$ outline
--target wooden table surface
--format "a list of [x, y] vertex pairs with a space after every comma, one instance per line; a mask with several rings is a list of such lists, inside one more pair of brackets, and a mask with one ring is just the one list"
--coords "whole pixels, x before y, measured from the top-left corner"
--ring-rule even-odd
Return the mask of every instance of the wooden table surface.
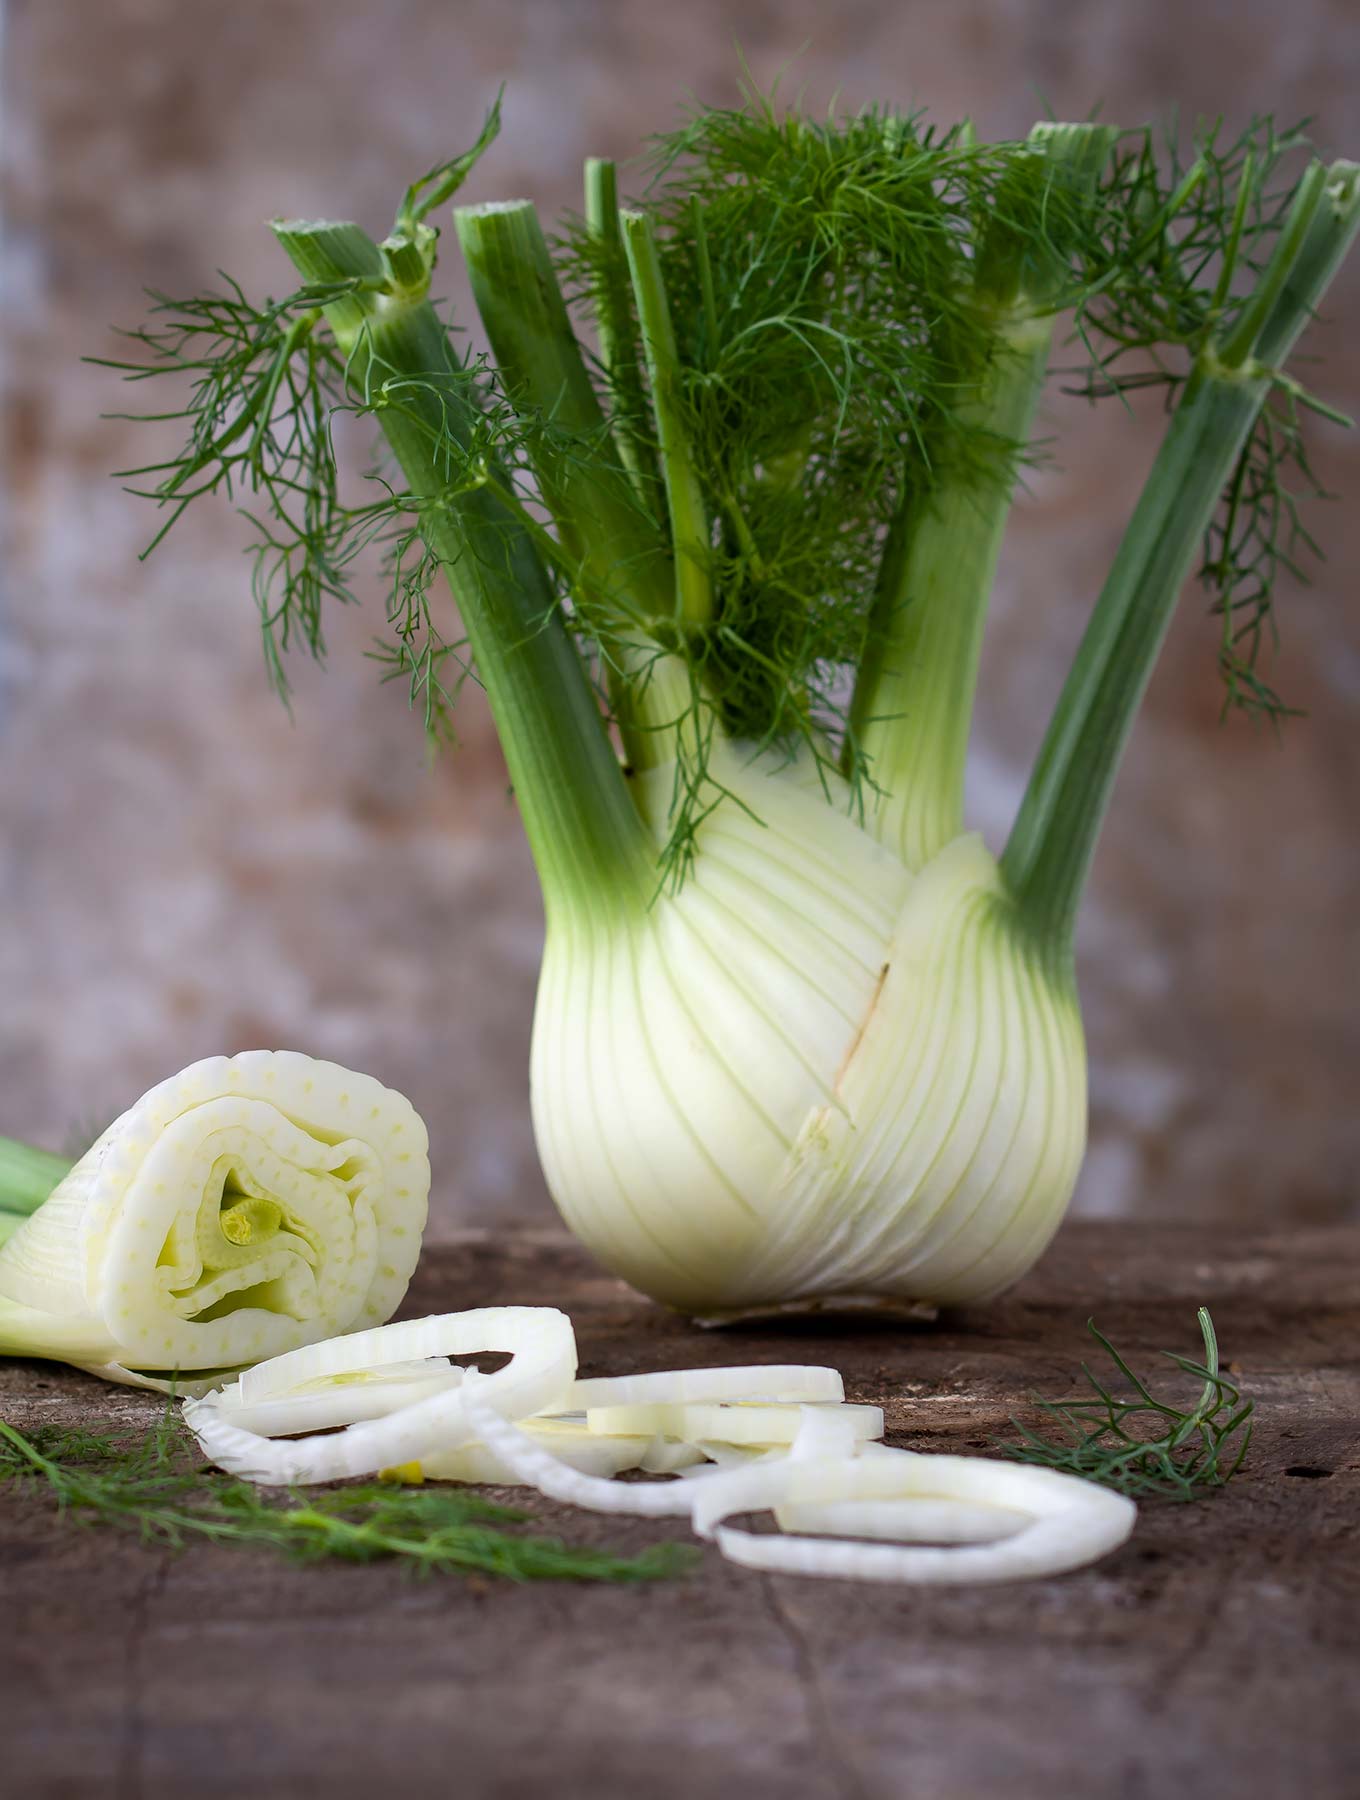
[[[1197, 1353], [1196, 1305], [1211, 1306], [1225, 1354], [1258, 1407], [1248, 1466], [1229, 1488], [1199, 1506], [1146, 1505], [1130, 1544], [1095, 1568], [1044, 1582], [978, 1590], [883, 1587], [745, 1573], [708, 1550], [695, 1574], [640, 1589], [405, 1577], [386, 1566], [294, 1568], [265, 1556], [200, 1545], [174, 1555], [56, 1518], [39, 1501], [0, 1494], [1, 1793], [18, 1796], [409, 1796], [792, 1800], [1019, 1800], [1360, 1794], [1360, 1230], [1308, 1229], [1237, 1238], [1227, 1231], [1073, 1223], [1026, 1282], [997, 1304], [926, 1327], [810, 1323], [703, 1333], [641, 1301], [557, 1233], [479, 1234], [426, 1253], [406, 1314], [500, 1302], [557, 1303], [574, 1314], [584, 1373], [745, 1360], [831, 1362], [844, 1370], [849, 1398], [883, 1404], [891, 1442], [981, 1452], [1031, 1388], [1060, 1392], [1083, 1355], [1087, 1314], [1142, 1362], [1164, 1347]], [[21, 1426], [46, 1420], [138, 1427], [156, 1403], [50, 1364], [0, 1363], [0, 1415]], [[566, 1538], [632, 1547], [676, 1534], [674, 1523], [591, 1518], [542, 1501], [534, 1510]]]

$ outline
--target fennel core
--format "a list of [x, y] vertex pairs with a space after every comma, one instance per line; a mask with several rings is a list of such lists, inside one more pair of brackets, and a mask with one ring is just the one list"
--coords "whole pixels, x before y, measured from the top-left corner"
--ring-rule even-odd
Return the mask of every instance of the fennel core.
[[[462, 208], [454, 219], [493, 359], [463, 357], [429, 295], [441, 209], [497, 131], [411, 188], [382, 244], [351, 224], [288, 222], [274, 228], [303, 286], [260, 307], [235, 288], [182, 303], [161, 298], [126, 375], [188, 380], [186, 449], [133, 476], [174, 518], [201, 495], [235, 493], [256, 529], [255, 592], [275, 680], [293, 642], [322, 650], [326, 605], [355, 598], [366, 550], [383, 549], [391, 572], [384, 660], [436, 733], [469, 663], [487, 689], [542, 884], [549, 927], [534, 1030], [531, 1103], [548, 1184], [571, 1225], [612, 1268], [664, 1302], [708, 1314], [850, 1294], [941, 1303], [986, 1298], [1028, 1268], [1060, 1221], [1085, 1149], [1085, 1055], [1072, 968], [1073, 921], [1122, 750], [1181, 588], [1197, 563], [1211, 594], [1227, 702], [1270, 715], [1284, 710], [1263, 669], [1274, 579], [1307, 546], [1295, 500], [1312, 483], [1298, 422], [1314, 401], [1284, 366], [1360, 225], [1356, 168], [1313, 161], [1297, 132], [1201, 130], [1187, 162], [1153, 130], [1043, 124], [1025, 141], [991, 144], [884, 110], [812, 121], [753, 94], [739, 110], [701, 110], [652, 146], [651, 183], [622, 210], [611, 164], [588, 164], [584, 215], [550, 242], [528, 201]], [[962, 830], [963, 770], [986, 606], [1056, 327], [1066, 319], [1083, 361], [1076, 384], [1093, 401], [1159, 386], [1170, 423], [1059, 700], [1002, 857]], [[330, 450], [335, 410], [373, 419], [386, 452], [368, 501], [349, 503]], [[466, 638], [446, 637], [432, 585], [445, 572]], [[594, 351], [573, 326], [573, 306], [593, 325]]]

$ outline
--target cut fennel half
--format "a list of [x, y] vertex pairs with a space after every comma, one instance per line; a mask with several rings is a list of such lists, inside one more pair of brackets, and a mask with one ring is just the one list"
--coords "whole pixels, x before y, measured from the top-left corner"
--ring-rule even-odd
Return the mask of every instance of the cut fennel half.
[[430, 1179], [425, 1126], [407, 1100], [369, 1076], [293, 1052], [255, 1051], [200, 1061], [155, 1087], [112, 1124], [0, 1248], [0, 1353], [61, 1359], [116, 1381], [187, 1393], [202, 1385], [201, 1370], [222, 1373], [389, 1317], [404, 1295], [422, 1243]]

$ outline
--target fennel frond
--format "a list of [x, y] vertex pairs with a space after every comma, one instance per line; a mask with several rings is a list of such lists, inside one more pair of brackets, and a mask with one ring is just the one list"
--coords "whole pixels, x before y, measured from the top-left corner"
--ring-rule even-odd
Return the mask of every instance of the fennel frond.
[[0, 1420], [0, 1483], [46, 1488], [62, 1512], [81, 1522], [121, 1528], [160, 1548], [179, 1549], [192, 1539], [274, 1552], [300, 1564], [331, 1560], [362, 1563], [391, 1559], [418, 1575], [480, 1572], [519, 1580], [542, 1579], [624, 1582], [661, 1578], [680, 1573], [694, 1554], [681, 1545], [661, 1544], [630, 1556], [566, 1544], [555, 1538], [509, 1531], [530, 1516], [461, 1489], [365, 1482], [270, 1502], [250, 1482], [192, 1465], [185, 1436], [169, 1408], [157, 1426], [134, 1446], [82, 1428], [43, 1426], [27, 1434]]
[[1078, 1475], [1134, 1497], [1156, 1497], [1184, 1501], [1225, 1483], [1241, 1468], [1251, 1437], [1254, 1401], [1242, 1399], [1238, 1385], [1221, 1371], [1216, 1335], [1208, 1309], [1199, 1308], [1198, 1319], [1204, 1342], [1203, 1363], [1169, 1352], [1160, 1353], [1183, 1372], [1204, 1383], [1197, 1402], [1186, 1411], [1155, 1395], [1090, 1319], [1087, 1328], [1134, 1393], [1126, 1398], [1108, 1388], [1083, 1362], [1083, 1373], [1095, 1398], [1059, 1401], [1034, 1398], [1033, 1403], [1062, 1431], [1062, 1437], [1048, 1438], [1012, 1419], [1024, 1442], [1003, 1447], [1014, 1459]]

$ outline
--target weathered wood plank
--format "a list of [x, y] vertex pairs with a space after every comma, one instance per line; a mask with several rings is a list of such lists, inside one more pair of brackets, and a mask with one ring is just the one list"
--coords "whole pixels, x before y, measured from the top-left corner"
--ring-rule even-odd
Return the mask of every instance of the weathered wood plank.
[[[446, 1580], [416, 1584], [384, 1568], [298, 1568], [200, 1545], [175, 1558], [53, 1519], [38, 1503], [0, 1497], [0, 1581], [7, 1619], [0, 1668], [6, 1700], [4, 1790], [29, 1795], [323, 1795], [455, 1791], [466, 1800], [542, 1794], [659, 1800], [740, 1793], [742, 1800], [957, 1800], [1061, 1794], [1143, 1800], [1184, 1788], [1197, 1794], [1349, 1796], [1360, 1790], [1353, 1722], [1360, 1683], [1360, 1232], [1299, 1229], [1225, 1243], [1218, 1231], [1074, 1224], [1022, 1287], [990, 1308], [920, 1328], [816, 1322], [703, 1334], [645, 1304], [556, 1233], [474, 1234], [425, 1258], [407, 1312], [511, 1300], [566, 1305], [589, 1372], [734, 1360], [829, 1360], [844, 1370], [851, 1397], [884, 1404], [895, 1441], [980, 1451], [1032, 1387], [1060, 1389], [1081, 1358], [1087, 1314], [1140, 1359], [1164, 1347], [1196, 1352], [1194, 1306], [1206, 1302], [1260, 1417], [1249, 1465], [1229, 1490], [1203, 1506], [1146, 1508], [1132, 1543], [1100, 1567], [1048, 1583], [987, 1590], [905, 1590], [761, 1577], [707, 1556], [696, 1576], [642, 1591]], [[155, 1403], [43, 1364], [0, 1365], [0, 1413], [20, 1424], [45, 1418], [137, 1424]], [[543, 1503], [544, 1520], [573, 1539], [637, 1547], [667, 1533], [651, 1523], [590, 1519]]]

